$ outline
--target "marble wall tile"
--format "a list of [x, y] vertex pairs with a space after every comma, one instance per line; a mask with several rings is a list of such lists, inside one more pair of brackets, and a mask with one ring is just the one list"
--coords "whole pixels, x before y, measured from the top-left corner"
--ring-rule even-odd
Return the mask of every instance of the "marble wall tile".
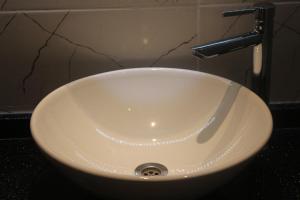
[[[31, 109], [33, 104], [40, 100], [44, 85], [41, 83], [47, 81], [44, 80], [41, 72], [46, 69], [41, 60], [45, 57], [44, 53], [49, 49], [52, 44], [50, 41], [46, 48], [42, 48], [45, 44], [45, 42], [49, 36], [49, 34], [45, 32], [39, 27], [30, 21], [26, 16], [26, 14], [13, 14], [9, 15], [0, 15], [0, 21], [5, 21], [4, 26], [2, 26], [2, 33], [0, 36], [0, 59], [1, 71], [0, 78], [1, 82], [0, 87], [0, 91], [3, 97], [0, 101], [1, 109], [8, 109], [12, 107], [16, 109]], [[51, 13], [51, 19], [53, 20], [45, 19], [48, 23], [46, 27], [52, 28], [56, 26], [57, 21], [60, 20], [62, 13], [56, 13], [58, 14]], [[22, 84], [24, 77], [30, 73], [31, 67], [33, 62], [37, 57], [36, 65], [32, 68], [34, 72], [30, 78], [26, 82], [26, 93], [23, 92]], [[61, 76], [66, 74], [57, 73], [54, 82], [58, 82]], [[58, 61], [57, 56], [51, 55], [52, 58]], [[50, 71], [51, 68], [48, 66]]]
[[195, 45], [196, 31], [196, 7], [184, 7], [179, 9], [175, 8], [159, 8], [125, 9], [90, 11], [28, 12], [20, 12], [13, 14], [0, 14], [0, 24], [3, 30], [0, 36], [0, 59], [1, 67], [4, 72], [0, 76], [0, 92], [6, 97], [0, 99], [0, 109], [5, 110], [31, 110], [42, 97], [58, 87], [72, 80], [94, 74], [123, 68], [161, 66], [197, 69], [197, 62], [190, 52], [190, 47]]
[[275, 19], [274, 44], [273, 42], [274, 47], [273, 50], [272, 81], [273, 93], [272, 97], [278, 101], [300, 101], [300, 78], [299, 80], [300, 72], [300, 26], [299, 22], [300, 16], [300, 4], [296, 4], [292, 5], [281, 5], [277, 12]]
[[[2, 95], [0, 99], [0, 112], [30, 110], [47, 94], [58, 87], [73, 80], [86, 76], [107, 71], [136, 67], [171, 67], [192, 69], [219, 75], [236, 81], [245, 85], [249, 84], [249, 72], [252, 65], [252, 49], [249, 48], [217, 57], [212, 59], [200, 60], [190, 55], [192, 46], [250, 31], [253, 27], [253, 16], [222, 18], [222, 12], [226, 10], [242, 8], [252, 5], [248, 3], [239, 4], [217, 1], [208, 5], [203, 1], [198, 1], [185, 1], [154, 1], [161, 2], [162, 6], [141, 6], [121, 8], [81, 10], [18, 11], [14, 12], [0, 11], [0, 91]], [[287, 3], [278, 3], [277, 10], [275, 32], [272, 80], [272, 101], [300, 101], [300, 82], [299, 78], [300, 70], [300, 39], [299, 35], [300, 3], [291, 2]], [[164, 6], [168, 3], [174, 6]], [[14, 0], [8, 0], [12, 4]], [[179, 6], [183, 2], [187, 4]]]

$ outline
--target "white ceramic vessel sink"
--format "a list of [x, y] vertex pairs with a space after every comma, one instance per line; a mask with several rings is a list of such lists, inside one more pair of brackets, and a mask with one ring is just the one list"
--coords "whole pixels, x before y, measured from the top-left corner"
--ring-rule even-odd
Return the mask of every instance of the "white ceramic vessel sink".
[[34, 111], [31, 121], [31, 128], [34, 139], [42, 150], [73, 179], [85, 187], [96, 192], [113, 198], [134, 197], [141, 199], [153, 199], [170, 197], [174, 198], [194, 198], [206, 193], [231, 178], [265, 145], [271, 134], [272, 128], [272, 118], [268, 108], [260, 98], [245, 87], [226, 79], [216, 76], [194, 71], [179, 69], [157, 68], [140, 68], [115, 71], [92, 76], [75, 81], [56, 90], [43, 99]]

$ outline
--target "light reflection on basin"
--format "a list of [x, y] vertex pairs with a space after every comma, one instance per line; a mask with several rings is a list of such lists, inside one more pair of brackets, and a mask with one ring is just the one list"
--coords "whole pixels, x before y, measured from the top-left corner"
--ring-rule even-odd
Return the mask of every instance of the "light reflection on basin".
[[[259, 97], [245, 87], [224, 78], [190, 70], [162, 68], [140, 68], [122, 70], [99, 74], [75, 81], [60, 88], [51, 93], [36, 107], [31, 120], [31, 128], [34, 139], [44, 152], [73, 179], [85, 187], [102, 195], [115, 198], [136, 197], [147, 199], [160, 198], [194, 198], [204, 194], [225, 182], [242, 169], [245, 163], [263, 147], [269, 138], [272, 130], [272, 117], [267, 107]], [[159, 169], [150, 169], [144, 175], [136, 175], [135, 168], [146, 163], [156, 163], [167, 168], [167, 173], [159, 174]]]

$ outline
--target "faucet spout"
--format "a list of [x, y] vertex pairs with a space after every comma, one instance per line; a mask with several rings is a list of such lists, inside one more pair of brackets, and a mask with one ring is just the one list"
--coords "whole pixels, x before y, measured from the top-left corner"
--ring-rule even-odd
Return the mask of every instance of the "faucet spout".
[[255, 46], [254, 50], [253, 59], [253, 67], [251, 80], [251, 84], [250, 88], [264, 100], [267, 104], [269, 103], [270, 93], [271, 68], [272, 54], [273, 21], [275, 13], [275, 5], [271, 3], [266, 2], [255, 3], [253, 8], [241, 9], [242, 10], [227, 11], [223, 13], [224, 17], [238, 16], [251, 14], [255, 14], [255, 22], [254, 29], [250, 32], [233, 37], [228, 38], [215, 41], [202, 45], [196, 46], [192, 48], [192, 54], [202, 59], [214, 57], [223, 54], [244, 48], [251, 46]]
[[211, 42], [206, 44], [193, 47], [192, 50], [193, 55], [194, 55], [200, 58], [209, 58], [223, 54], [233, 51], [248, 47], [249, 46], [254, 46], [262, 42], [262, 38], [263, 38], [262, 34], [256, 31], [255, 31], [247, 33], [236, 36]]

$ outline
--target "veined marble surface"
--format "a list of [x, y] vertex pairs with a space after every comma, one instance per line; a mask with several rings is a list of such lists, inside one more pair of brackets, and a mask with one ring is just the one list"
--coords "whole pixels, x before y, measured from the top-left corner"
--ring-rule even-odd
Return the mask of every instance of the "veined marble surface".
[[[8, 112], [30, 110], [47, 94], [58, 87], [73, 80], [86, 76], [107, 71], [135, 67], [172, 67], [198, 70], [223, 76], [243, 84], [248, 84], [250, 70], [252, 63], [252, 49], [250, 48], [207, 60], [200, 60], [192, 56], [190, 48], [195, 45], [241, 33], [252, 29], [254, 17], [250, 16], [223, 18], [221, 14], [225, 10], [235, 9], [250, 6], [250, 3], [232, 3], [241, 1], [233, 0], [228, 4], [221, 1], [215, 0], [213, 4], [207, 4], [208, 1], [183, 0], [163, 1], [121, 1], [79, 1], [56, 1], [47, 8], [47, 3], [43, 4], [33, 0], [26, 4], [16, 0], [2, 0], [0, 15], [0, 91], [2, 95], [0, 99], [0, 112]], [[300, 1], [279, 3], [275, 20], [273, 69], [272, 78], [272, 101], [300, 101], [300, 82], [299, 77], [300, 71], [300, 43]], [[96, 5], [91, 9], [85, 9], [92, 5]], [[78, 9], [80, 4], [84, 9]], [[37, 7], [28, 7], [33, 4]]]
[[[223, 4], [249, 3], [264, 1], [265, 0], [54, 0], [56, 1], [50, 0], [25, 0], [0, 0], [0, 8], [3, 10], [40, 10], [63, 9], [83, 9], [106, 8], [126, 8], [149, 7], [168, 7], [173, 6], [177, 7], [183, 6], [187, 6], [204, 5], [209, 6], [217, 4]], [[281, 2], [286, 3], [286, 0], [273, 0], [273, 2]], [[290, 0], [287, 2], [299, 2], [299, 0]]]

